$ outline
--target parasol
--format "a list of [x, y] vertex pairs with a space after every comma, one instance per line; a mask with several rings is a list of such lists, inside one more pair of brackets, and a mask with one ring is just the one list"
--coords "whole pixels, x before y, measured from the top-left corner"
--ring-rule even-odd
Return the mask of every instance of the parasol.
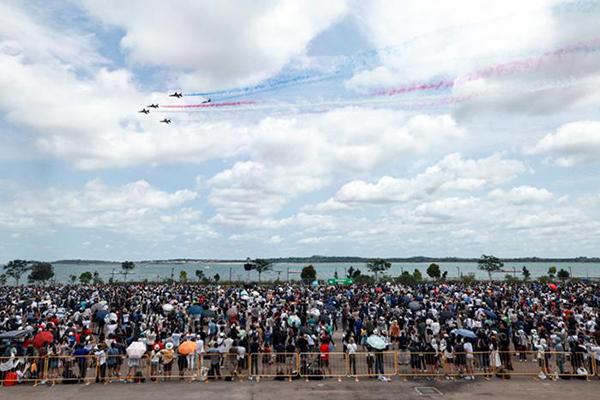
[[553, 283], [549, 283], [548, 286], [552, 291], [557, 291], [558, 287], [557, 285]]
[[103, 309], [96, 311], [95, 316], [96, 321], [102, 321], [109, 315], [109, 311], [104, 309]]
[[49, 331], [43, 331], [36, 334], [36, 335], [33, 340], [33, 346], [38, 349], [43, 347], [48, 344], [52, 343], [54, 340], [53, 334]]
[[202, 312], [202, 316], [205, 317], [213, 317], [217, 314], [212, 310], [203, 310]]
[[372, 335], [367, 338], [367, 345], [377, 350], [384, 350], [387, 346], [386, 342], [379, 336], [377, 335]]
[[169, 313], [173, 311], [174, 310], [174, 306], [171, 304], [167, 303], [162, 306], [163, 311], [167, 313]]
[[232, 318], [238, 315], [238, 311], [236, 307], [232, 307], [227, 310], [227, 316], [231, 318]]
[[477, 336], [473, 331], [466, 329], [455, 329], [451, 332], [458, 336], [462, 336], [468, 338], [475, 339], [478, 337]]
[[412, 302], [409, 302], [408, 306], [412, 311], [416, 311], [421, 309], [421, 304], [415, 301], [410, 301]]
[[194, 353], [196, 349], [196, 343], [192, 341], [188, 340], [179, 345], [178, 349], [178, 353], [184, 355], [188, 355]]
[[319, 309], [315, 308], [313, 308], [309, 310], [309, 314], [315, 316], [315, 317], [319, 317], [321, 313]]
[[188, 312], [192, 315], [201, 315], [204, 309], [199, 305], [196, 304], [189, 307]]
[[288, 325], [294, 327], [298, 328], [301, 324], [301, 321], [299, 317], [295, 315], [291, 315], [293, 316], [288, 317]]
[[147, 348], [145, 343], [144, 343], [140, 341], [137, 341], [133, 342], [127, 347], [126, 352], [129, 357], [134, 358], [141, 358], [145, 353]]

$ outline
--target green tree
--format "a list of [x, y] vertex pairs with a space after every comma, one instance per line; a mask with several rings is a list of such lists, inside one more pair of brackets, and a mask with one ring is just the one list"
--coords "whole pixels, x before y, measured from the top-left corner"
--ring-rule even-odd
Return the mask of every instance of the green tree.
[[82, 273], [81, 273], [79, 277], [79, 280], [82, 285], [87, 285], [91, 282], [93, 278], [93, 274], [91, 272], [87, 271]]
[[467, 285], [472, 285], [476, 283], [476, 281], [477, 281], [474, 273], [469, 273], [461, 276], [460, 279], [461, 282]]
[[496, 257], [491, 255], [482, 255], [478, 262], [478, 267], [479, 269], [487, 272], [489, 277], [490, 282], [492, 279], [491, 274], [494, 272], [500, 271], [504, 265], [502, 261]]
[[31, 271], [28, 277], [28, 281], [33, 283], [40, 282], [44, 283], [45, 281], [49, 280], [54, 276], [54, 272], [53, 267], [50, 263], [44, 262], [34, 262], [31, 267]]
[[130, 272], [135, 268], [135, 264], [133, 262], [129, 261], [124, 261], [123, 263], [122, 261], [121, 267], [123, 271], [124, 279], [125, 283], [127, 281], [127, 277]]
[[557, 272], [557, 268], [555, 266], [551, 266], [548, 270], [548, 274], [550, 278], [554, 278]]
[[418, 282], [422, 281], [422, 274], [419, 269], [414, 269], [414, 270], [413, 274], [412, 274], [415, 281]]
[[346, 277], [349, 278], [354, 279], [358, 278], [361, 274], [361, 272], [359, 268], [354, 269], [354, 267], [352, 266], [347, 270], [346, 275]]
[[220, 280], [220, 276], [217, 272], [213, 277], [214, 282], [217, 284], [218, 284]]
[[272, 263], [264, 259], [255, 259], [253, 263], [254, 265], [254, 269], [257, 271], [258, 275], [258, 280], [260, 283], [262, 273], [267, 271], [272, 270]]
[[375, 279], [377, 282], [378, 274], [379, 272], [383, 272], [387, 270], [391, 267], [391, 263], [383, 259], [379, 258], [375, 259], [373, 259], [368, 262], [366, 266], [375, 275]]
[[195, 272], [195, 276], [196, 276], [199, 282], [205, 280], [206, 278], [204, 272], [201, 270], [196, 270]]
[[179, 281], [182, 283], [186, 283], [188, 279], [187, 272], [188, 271], [182, 270], [181, 270], [179, 274]]
[[396, 279], [397, 282], [404, 285], [414, 285], [416, 282], [414, 276], [407, 271], [403, 271], [400, 276]]
[[444, 281], [446, 281], [447, 277], [448, 271], [444, 271], [441, 276], [441, 279]]
[[435, 263], [432, 263], [427, 269], [427, 271], [426, 271], [429, 277], [430, 277], [433, 279], [439, 279], [441, 276], [441, 271], [439, 265]]
[[8, 277], [13, 278], [18, 287], [21, 276], [31, 268], [30, 264], [25, 260], [21, 260], [17, 259], [11, 261], [6, 265], [4, 267], [5, 272]]
[[569, 271], [566, 270], [561, 268], [558, 272], [557, 275], [557, 277], [563, 281], [569, 278], [570, 276], [570, 275]]
[[101, 278], [99, 273], [98, 271], [94, 271], [92, 278], [92, 281], [94, 285], [104, 284], [102, 283], [104, 283], [102, 278]]
[[522, 269], [523, 280], [526, 281], [528, 281], [530, 278], [531, 274], [527, 267], [525, 266], [523, 266]]
[[69, 275], [69, 279], [71, 284], [75, 284], [77, 280], [77, 276], [75, 275]]
[[0, 286], [2, 286], [6, 285], [7, 281], [7, 277], [6, 274], [0, 274]]
[[309, 265], [305, 267], [301, 270], [301, 272], [300, 277], [305, 284], [309, 284], [315, 280], [317, 276], [316, 271], [313, 265]]

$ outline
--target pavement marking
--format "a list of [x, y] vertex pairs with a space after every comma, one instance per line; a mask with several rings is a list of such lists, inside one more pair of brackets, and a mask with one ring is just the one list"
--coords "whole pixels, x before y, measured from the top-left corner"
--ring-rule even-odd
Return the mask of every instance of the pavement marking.
[[421, 396], [428, 396], [426, 397], [433, 396], [443, 396], [443, 393], [436, 388], [434, 387], [415, 387], [416, 392]]

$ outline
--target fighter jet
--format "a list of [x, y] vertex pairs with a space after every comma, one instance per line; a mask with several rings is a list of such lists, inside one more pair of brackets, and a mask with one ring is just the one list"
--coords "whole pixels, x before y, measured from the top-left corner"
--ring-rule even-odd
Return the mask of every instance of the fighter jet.
[[169, 95], [169, 97], [175, 97], [180, 98], [182, 97], [182, 93], [180, 92], [174, 92], [174, 93]]
[[159, 108], [159, 105], [157, 104], [153, 104], [146, 106], [149, 108], [155, 108], [155, 109]]
[[206, 100], [202, 101], [202, 104], [209, 103], [211, 102], [211, 99], [209, 98]]
[[140, 113], [149, 114], [150, 111], [148, 109], [144, 108], [142, 110], [138, 111]]
[[159, 122], [169, 124], [171, 123], [171, 120], [167, 118], [164, 119]]

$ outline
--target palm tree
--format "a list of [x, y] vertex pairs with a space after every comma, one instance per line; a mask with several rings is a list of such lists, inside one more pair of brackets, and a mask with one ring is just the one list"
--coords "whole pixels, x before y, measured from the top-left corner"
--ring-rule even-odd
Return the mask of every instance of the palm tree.
[[129, 261], [124, 261], [123, 263], [122, 261], [121, 267], [123, 271], [124, 279], [125, 283], [127, 280], [127, 276], [131, 270], [132, 270], [135, 268], [135, 264], [133, 262]]
[[266, 260], [262, 259], [257, 259], [255, 260], [254, 261], [254, 269], [257, 271], [258, 275], [258, 280], [260, 283], [261, 279], [261, 275], [262, 273], [267, 271], [272, 270], [272, 263]]

